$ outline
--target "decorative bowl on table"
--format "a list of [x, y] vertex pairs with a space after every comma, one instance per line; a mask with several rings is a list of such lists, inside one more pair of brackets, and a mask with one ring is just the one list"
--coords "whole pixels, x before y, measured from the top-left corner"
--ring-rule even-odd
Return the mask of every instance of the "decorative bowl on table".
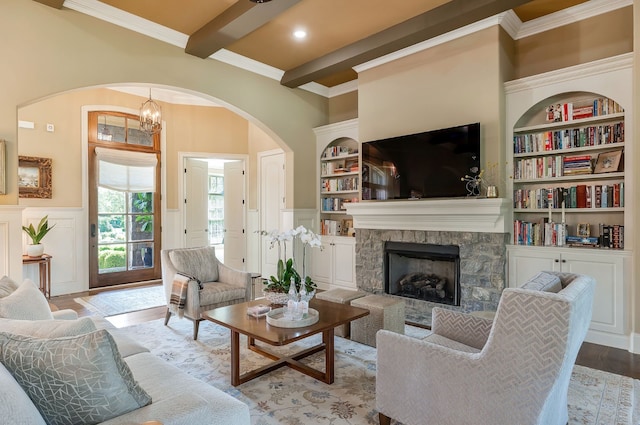
[[266, 299], [273, 305], [283, 305], [287, 304], [289, 297], [288, 293], [263, 290], [263, 294]]

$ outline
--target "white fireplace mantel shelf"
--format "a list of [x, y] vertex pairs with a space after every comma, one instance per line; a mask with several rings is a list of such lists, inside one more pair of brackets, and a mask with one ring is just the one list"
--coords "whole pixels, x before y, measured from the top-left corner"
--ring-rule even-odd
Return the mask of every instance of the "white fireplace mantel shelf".
[[393, 200], [385, 201], [365, 201], [357, 203], [350, 203], [346, 205], [347, 213], [353, 217], [355, 228], [367, 229], [402, 230], [455, 231], [494, 233], [508, 233], [511, 227], [506, 218], [509, 210], [510, 202], [507, 198], [453, 198], [449, 199]]

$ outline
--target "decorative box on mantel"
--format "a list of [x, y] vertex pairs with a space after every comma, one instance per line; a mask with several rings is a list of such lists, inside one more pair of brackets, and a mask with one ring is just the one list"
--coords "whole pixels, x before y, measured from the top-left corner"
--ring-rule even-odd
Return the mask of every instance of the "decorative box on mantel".
[[506, 219], [510, 208], [510, 201], [505, 198], [453, 198], [446, 199], [396, 200], [353, 203], [347, 205], [347, 213], [353, 216], [354, 228], [373, 229], [422, 230], [471, 232], [488, 233], [510, 233], [511, 220]]

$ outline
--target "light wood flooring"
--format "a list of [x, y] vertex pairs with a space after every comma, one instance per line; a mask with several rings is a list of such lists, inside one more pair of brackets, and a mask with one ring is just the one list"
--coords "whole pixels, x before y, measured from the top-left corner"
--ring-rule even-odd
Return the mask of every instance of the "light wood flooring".
[[[640, 355], [631, 353], [625, 350], [589, 343], [585, 342], [579, 352], [576, 364], [626, 376], [636, 379], [640, 379]], [[133, 285], [120, 288], [104, 288], [68, 295], [52, 297], [50, 303], [59, 309], [73, 309], [81, 316], [93, 315], [93, 313], [72, 299], [93, 294], [106, 290], [124, 291], [146, 285]], [[108, 317], [109, 321], [119, 328], [163, 318], [166, 311], [166, 306], [149, 309]]]

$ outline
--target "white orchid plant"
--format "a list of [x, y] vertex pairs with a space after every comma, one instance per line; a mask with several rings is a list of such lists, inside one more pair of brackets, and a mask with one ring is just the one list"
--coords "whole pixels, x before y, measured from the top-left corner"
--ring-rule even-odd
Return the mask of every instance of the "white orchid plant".
[[[269, 291], [280, 292], [289, 292], [291, 279], [292, 277], [296, 285], [296, 288], [299, 292], [304, 276], [305, 289], [308, 293], [314, 291], [317, 287], [316, 283], [306, 273], [306, 253], [307, 247], [323, 249], [320, 236], [302, 226], [298, 226], [297, 228], [282, 232], [276, 229], [269, 232], [261, 231], [259, 233], [269, 238], [270, 242], [270, 248], [278, 247], [278, 253], [277, 276], [271, 276], [265, 283], [265, 289]], [[302, 278], [295, 267], [295, 262], [293, 256], [287, 259], [287, 242], [295, 243], [296, 238], [300, 240], [303, 244], [302, 251], [303, 258], [302, 262], [303, 272]]]

